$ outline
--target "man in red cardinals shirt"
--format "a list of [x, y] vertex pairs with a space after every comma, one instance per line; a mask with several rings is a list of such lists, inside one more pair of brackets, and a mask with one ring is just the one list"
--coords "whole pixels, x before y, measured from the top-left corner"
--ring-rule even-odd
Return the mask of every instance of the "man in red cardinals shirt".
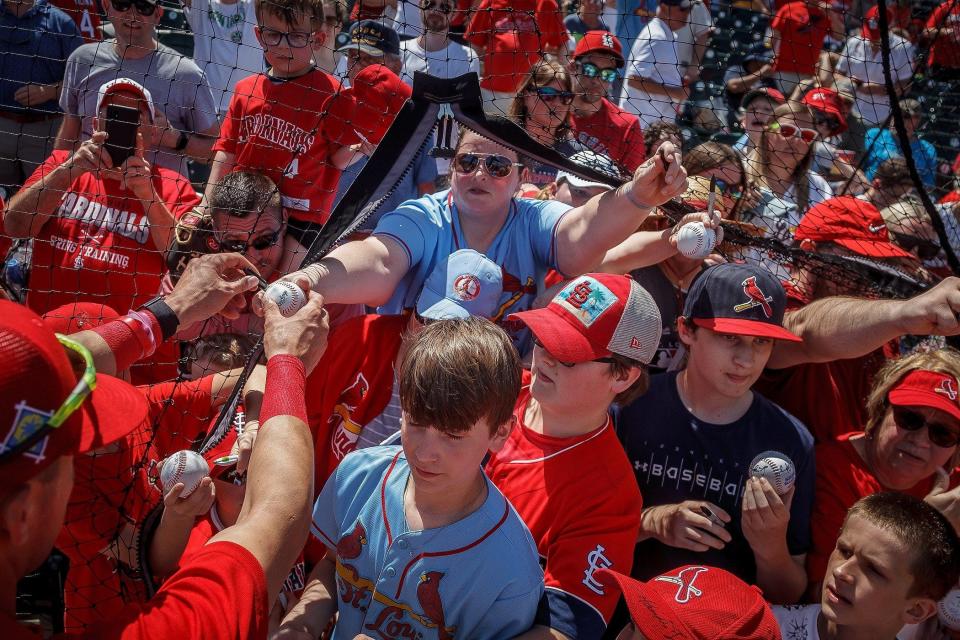
[[589, 31], [580, 40], [576, 46], [572, 68], [578, 88], [573, 105], [573, 122], [578, 140], [594, 151], [609, 157], [630, 174], [645, 160], [642, 130], [637, 116], [624, 111], [607, 99], [609, 89], [618, 76], [625, 63], [619, 38], [606, 31]]

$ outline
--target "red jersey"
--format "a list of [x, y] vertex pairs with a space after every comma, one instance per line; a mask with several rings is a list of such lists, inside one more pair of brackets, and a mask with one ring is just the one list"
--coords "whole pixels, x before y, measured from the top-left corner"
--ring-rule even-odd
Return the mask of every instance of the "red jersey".
[[[826, 442], [816, 446], [815, 455], [817, 467], [814, 506], [811, 521], [814, 525], [812, 529], [813, 545], [807, 556], [807, 571], [811, 582], [821, 581], [824, 577], [829, 558], [835, 547], [839, 533], [848, 509], [861, 498], [886, 490], [880, 483], [850, 442], [850, 438], [863, 432], [848, 434], [833, 442]], [[933, 485], [932, 476], [904, 492], [921, 499], [929, 493]], [[951, 477], [950, 487], [957, 486], [960, 476], [955, 469]]]
[[315, 486], [318, 493], [344, 456], [355, 449], [358, 437], [362, 428], [382, 413], [389, 402], [394, 382], [394, 363], [409, 319], [408, 315], [366, 315], [350, 319], [331, 332], [325, 354], [306, 381], [306, 393], [308, 422], [314, 434], [316, 475]]
[[596, 113], [580, 118], [574, 112], [573, 125], [577, 139], [586, 146], [599, 154], [607, 156], [632, 174], [645, 159], [645, 153], [642, 129], [638, 117], [625, 111], [603, 97], [601, 107]]
[[604, 587], [592, 577], [595, 569], [608, 567], [628, 575], [632, 567], [634, 546], [640, 529], [642, 499], [630, 462], [617, 438], [610, 417], [601, 427], [583, 435], [567, 438], [549, 437], [525, 427], [524, 418], [530, 396], [530, 373], [525, 370], [522, 389], [514, 411], [517, 423], [502, 449], [491, 456], [486, 466], [486, 473], [515, 508], [531, 532], [542, 558], [546, 560], [544, 580], [552, 621], [561, 621], [556, 629], [571, 637], [600, 637], [615, 608], [620, 593]]
[[960, 66], [960, 40], [957, 36], [960, 32], [960, 4], [947, 2], [939, 5], [931, 14], [926, 23], [926, 28], [930, 29], [940, 27], [939, 36], [930, 47], [927, 61], [930, 66], [936, 65], [953, 68]]
[[810, 6], [804, 1], [788, 3], [778, 10], [771, 23], [771, 28], [779, 32], [780, 38], [780, 46], [774, 67], [775, 71], [792, 72], [812, 76], [815, 70], [815, 65], [823, 48], [824, 40], [830, 28], [830, 22], [828, 16], [816, 7]]
[[75, 23], [86, 42], [98, 42], [103, 39], [100, 29], [103, 18], [103, 13], [98, 0], [50, 0], [50, 4], [64, 11]]
[[496, 92], [516, 92], [533, 65], [537, 62], [546, 46], [557, 48], [566, 44], [568, 37], [556, 0], [481, 0], [468, 25], [464, 36], [470, 45], [484, 48], [482, 87]]
[[250, 76], [238, 82], [214, 149], [235, 155], [235, 170], [259, 171], [270, 177], [278, 186], [284, 207], [298, 220], [322, 223], [329, 217], [341, 172], [327, 161], [339, 145], [329, 140], [324, 131], [325, 102], [341, 89], [339, 81], [320, 69], [315, 69], [304, 75], [290, 79], [272, 78], [264, 74]]
[[[167, 247], [155, 247], [150, 232], [150, 224], [141, 202], [118, 181], [98, 178], [94, 173], [88, 172], [76, 178], [64, 191], [58, 208], [37, 235], [34, 244], [27, 306], [40, 314], [65, 304], [81, 301], [92, 301], [107, 305], [121, 313], [145, 303], [159, 292], [162, 274], [166, 271], [163, 254]], [[153, 165], [153, 187], [174, 216], [178, 218], [198, 204], [200, 200], [190, 183], [177, 172]], [[64, 162], [71, 153], [65, 150], [55, 150], [29, 178], [24, 186], [36, 183]]]

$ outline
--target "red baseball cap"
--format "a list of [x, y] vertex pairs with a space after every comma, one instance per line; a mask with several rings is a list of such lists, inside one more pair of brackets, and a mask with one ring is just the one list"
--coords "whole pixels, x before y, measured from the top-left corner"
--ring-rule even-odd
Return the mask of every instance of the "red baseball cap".
[[881, 34], [879, 23], [879, 5], [875, 5], [868, 10], [863, 19], [862, 35], [865, 39], [872, 40], [880, 40]]
[[598, 30], [592, 30], [586, 32], [577, 44], [574, 51], [573, 58], [576, 59], [584, 55], [595, 52], [604, 53], [611, 55], [617, 59], [617, 66], [622, 68], [625, 64], [621, 42], [617, 37], [608, 31]]
[[879, 211], [872, 203], [852, 196], [839, 196], [822, 202], [809, 209], [800, 222], [794, 234], [796, 240], [830, 241], [861, 256], [879, 258], [908, 258], [915, 261], [915, 256], [891, 243], [886, 225]]
[[[90, 354], [80, 346], [64, 345], [38, 315], [23, 306], [0, 300], [0, 359], [4, 363], [0, 375], [0, 482], [9, 486], [21, 483], [37, 475], [59, 457], [86, 453], [100, 449], [124, 436], [148, 421], [147, 400], [134, 387], [116, 378], [93, 373], [86, 361]], [[59, 427], [49, 426], [49, 420], [85, 381], [91, 382], [95, 378], [93, 391], [83, 399], [79, 407], [67, 416]], [[32, 446], [20, 452], [11, 451], [42, 431], [46, 433]]]
[[324, 132], [326, 137], [341, 144], [352, 144], [359, 141], [357, 132], [375, 145], [381, 141], [405, 102], [412, 96], [412, 89], [387, 67], [379, 64], [371, 64], [359, 72], [352, 87], [332, 96], [327, 103], [325, 110], [328, 114], [324, 119]]
[[741, 100], [741, 108], [746, 110], [750, 102], [759, 97], [764, 97], [769, 99], [778, 104], [786, 104], [786, 98], [782, 92], [777, 89], [769, 87], [758, 87], [747, 92]]
[[143, 101], [146, 105], [150, 114], [151, 121], [155, 121], [155, 108], [150, 91], [145, 87], [136, 81], [129, 78], [117, 78], [104, 84], [99, 88], [96, 109], [97, 114], [101, 111], [103, 104], [107, 97], [116, 93], [124, 93], [129, 94]]
[[42, 317], [45, 324], [56, 333], [70, 334], [85, 330], [93, 329], [100, 326], [105, 322], [119, 317], [118, 313], [109, 306], [97, 303], [85, 302], [79, 302], [60, 306], [46, 313]]
[[888, 399], [891, 405], [928, 407], [942, 411], [960, 420], [960, 385], [955, 377], [949, 374], [934, 371], [922, 370], [914, 370], [902, 378], [888, 393]]
[[835, 117], [838, 121], [839, 127], [832, 133], [837, 134], [846, 131], [848, 126], [846, 118], [843, 112], [843, 102], [839, 94], [834, 89], [816, 88], [806, 93], [802, 99], [802, 103], [812, 108], [826, 113]]
[[525, 323], [550, 354], [559, 360], [572, 363], [586, 362], [609, 356], [615, 353], [649, 365], [654, 356], [662, 333], [662, 322], [659, 310], [651, 295], [628, 276], [594, 273], [577, 277], [560, 291], [546, 307], [516, 313], [509, 316]]
[[778, 623], [758, 588], [747, 584], [729, 572], [715, 567], [688, 565], [656, 577], [644, 583], [609, 569], [599, 569], [595, 575], [604, 584], [620, 587], [634, 625], [646, 638], [670, 638], [676, 640], [780, 640], [781, 635]]

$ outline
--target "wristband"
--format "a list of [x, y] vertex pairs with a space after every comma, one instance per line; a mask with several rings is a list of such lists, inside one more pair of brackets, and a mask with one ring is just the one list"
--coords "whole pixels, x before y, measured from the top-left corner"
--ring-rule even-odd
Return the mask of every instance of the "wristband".
[[146, 357], [153, 354], [156, 349], [156, 343], [148, 324], [145, 325], [143, 321], [139, 318], [135, 317], [131, 313], [126, 316], [119, 318], [133, 333], [140, 347], [140, 358]]
[[271, 356], [267, 363], [266, 383], [263, 395], [264, 399], [260, 411], [260, 422], [263, 426], [273, 417], [281, 415], [289, 415], [307, 423], [307, 415], [305, 401], [305, 367], [300, 359], [287, 353]]
[[[114, 356], [115, 362], [115, 368], [117, 372], [125, 370], [142, 357], [144, 353], [136, 331], [131, 324], [124, 318], [109, 321], [91, 330], [103, 339]], [[137, 320], [130, 319], [130, 322], [140, 324]]]
[[[165, 341], [175, 334], [179, 327], [179, 320], [173, 310], [167, 305], [162, 296], [158, 296], [141, 306], [140, 309], [148, 311], [155, 319], [159, 327], [159, 332], [161, 337], [161, 341]], [[155, 337], [158, 332], [154, 332]]]
[[623, 190], [623, 194], [630, 203], [635, 207], [641, 209], [652, 210], [656, 207], [636, 200], [632, 193], [632, 187], [624, 184]]

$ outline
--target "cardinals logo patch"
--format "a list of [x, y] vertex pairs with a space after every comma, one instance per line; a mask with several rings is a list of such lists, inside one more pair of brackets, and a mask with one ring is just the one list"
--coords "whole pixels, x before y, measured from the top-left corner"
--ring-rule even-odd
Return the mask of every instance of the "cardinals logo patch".
[[605, 286], [595, 279], [590, 277], [584, 277], [567, 285], [556, 297], [554, 301], [570, 313], [586, 327], [590, 327], [603, 313], [618, 301], [617, 296]]
[[[30, 438], [45, 426], [47, 420], [52, 414], [31, 407], [24, 402], [20, 402], [15, 407], [17, 411], [11, 428], [6, 437], [0, 445], [0, 454], [16, 447]], [[24, 456], [31, 458], [38, 463], [45, 459], [44, 453], [48, 443], [49, 437], [44, 437], [32, 447], [24, 452]]]
[[934, 389], [934, 392], [945, 395], [952, 401], [956, 401], [958, 398], [958, 393], [955, 385], [955, 381], [951, 378], [944, 378], [941, 382], [939, 386]]
[[675, 601], [681, 604], [685, 604], [693, 597], [699, 597], [703, 595], [703, 592], [695, 586], [695, 582], [699, 575], [708, 570], [706, 567], [698, 566], [686, 567], [675, 576], [667, 575], [662, 575], [655, 578], [655, 581], [671, 583], [677, 585], [677, 591], [675, 597]]
[[750, 276], [741, 283], [744, 293], [747, 297], [749, 301], [738, 304], [733, 307], [734, 311], [738, 313], [757, 307], [761, 307], [765, 317], [770, 318], [773, 316], [773, 310], [770, 303], [774, 300], [772, 296], [767, 296], [758, 285], [756, 276]]

